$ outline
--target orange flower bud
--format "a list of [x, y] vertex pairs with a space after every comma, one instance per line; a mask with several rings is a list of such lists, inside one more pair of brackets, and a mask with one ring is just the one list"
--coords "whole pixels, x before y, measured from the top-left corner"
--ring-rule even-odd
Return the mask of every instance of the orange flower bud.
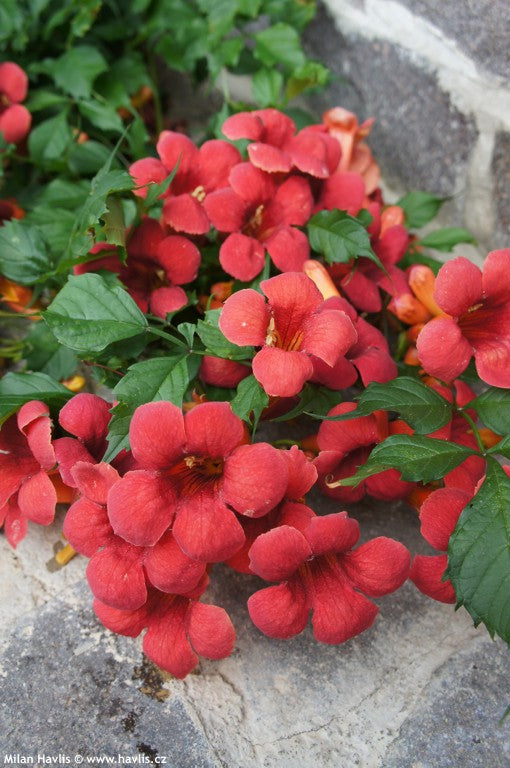
[[443, 310], [436, 303], [433, 295], [435, 284], [435, 276], [432, 270], [428, 266], [420, 264], [416, 264], [409, 269], [408, 278], [409, 284], [414, 294], [429, 311], [433, 315], [438, 316], [444, 314]]
[[312, 280], [319, 290], [325, 300], [334, 296], [340, 296], [340, 293], [336, 287], [328, 271], [321, 262], [311, 259], [306, 261], [303, 266], [303, 272]]
[[394, 297], [388, 306], [389, 310], [395, 314], [401, 321], [409, 325], [414, 325], [418, 323], [423, 323], [431, 318], [431, 314], [425, 305], [410, 293], [405, 293]]

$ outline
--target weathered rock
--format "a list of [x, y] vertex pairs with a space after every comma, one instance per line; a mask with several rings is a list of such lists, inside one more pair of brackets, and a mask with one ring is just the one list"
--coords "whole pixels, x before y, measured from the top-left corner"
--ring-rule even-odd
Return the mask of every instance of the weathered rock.
[[494, 235], [494, 247], [507, 248], [510, 246], [510, 133], [499, 133], [496, 137], [492, 168], [494, 180], [494, 195], [496, 206], [496, 231]]

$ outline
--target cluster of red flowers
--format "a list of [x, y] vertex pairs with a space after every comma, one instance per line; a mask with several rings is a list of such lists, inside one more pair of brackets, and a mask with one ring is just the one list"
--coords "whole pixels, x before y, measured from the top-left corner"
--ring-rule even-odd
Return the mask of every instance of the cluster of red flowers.
[[[247, 607], [254, 624], [270, 637], [289, 638], [304, 630], [311, 611], [314, 636], [324, 643], [341, 643], [371, 626], [379, 608], [369, 599], [395, 591], [409, 578], [427, 595], [451, 603], [455, 598], [451, 584], [443, 580], [447, 555], [412, 557], [401, 543], [382, 536], [357, 546], [360, 526], [344, 510], [318, 517], [304, 499], [314, 485], [342, 505], [370, 496], [381, 500], [406, 499], [419, 508], [423, 537], [444, 553], [458, 518], [482, 481], [487, 468], [481, 454], [471, 456], [431, 487], [403, 480], [395, 468], [371, 475], [353, 489], [339, 484], [367, 462], [373, 448], [394, 434], [413, 435], [410, 425], [382, 410], [343, 421], [325, 420], [312, 438], [287, 450], [252, 440], [228, 402], [199, 400], [183, 409], [167, 401], [148, 402], [136, 408], [129, 427], [129, 449], [105, 463], [111, 404], [93, 394], [78, 394], [61, 409], [55, 436], [48, 406], [34, 399], [4, 423], [0, 435], [0, 520], [13, 547], [25, 537], [28, 523], [51, 524], [58, 501], [72, 501], [62, 529], [71, 546], [90, 560], [86, 572], [98, 618], [115, 632], [135, 637], [146, 629], [142, 646], [150, 659], [180, 678], [191, 672], [201, 656], [218, 660], [232, 652], [236, 634], [225, 609], [201, 602], [215, 562], [275, 583], [252, 594]], [[114, 245], [98, 241], [74, 274], [103, 270], [115, 273], [142, 312], [161, 318], [197, 303], [182, 287], [195, 282], [202, 265], [202, 245], [215, 241], [219, 248], [217, 269], [235, 280], [213, 284], [196, 309], [220, 308], [219, 329], [231, 345], [255, 348], [253, 359], [240, 362], [204, 354], [198, 377], [214, 387], [234, 387], [252, 372], [271, 404], [288, 412], [308, 381], [339, 393], [355, 383], [389, 382], [398, 375], [385, 335], [365, 318], [384, 306], [407, 328], [406, 362], [421, 366], [424, 382], [461, 409], [476, 396], [459, 378], [474, 356], [480, 380], [499, 387], [510, 387], [510, 250], [491, 252], [482, 271], [461, 256], [440, 268], [438, 277], [420, 263], [405, 270], [398, 266], [411, 243], [402, 208], [385, 205], [379, 187], [379, 169], [364, 141], [372, 121], [359, 125], [354, 115], [338, 108], [325, 113], [322, 123], [299, 130], [288, 116], [271, 108], [231, 116], [222, 127], [227, 140], [208, 140], [199, 148], [184, 134], [164, 130], [156, 146], [159, 157], [137, 160], [130, 168], [138, 197], [146, 197], [148, 184], [162, 182], [177, 168], [163, 199], [160, 220], [145, 215], [127, 234], [125, 262]], [[310, 242], [302, 229], [318, 211], [338, 209], [354, 216], [364, 207], [372, 215], [367, 234], [378, 261], [367, 257], [328, 266], [310, 257]], [[30, 115], [19, 103], [26, 96], [26, 78], [15, 64], [0, 64], [0, 130], [7, 141], [20, 142], [30, 127]], [[468, 422], [455, 411], [450, 423], [428, 436], [476, 449], [478, 445]], [[328, 417], [344, 416], [357, 408], [340, 395]], [[267, 250], [274, 276], [240, 288], [234, 281], [250, 284], [264, 269]], [[230, 141], [248, 139], [246, 159]], [[11, 205], [3, 219], [17, 216]]]

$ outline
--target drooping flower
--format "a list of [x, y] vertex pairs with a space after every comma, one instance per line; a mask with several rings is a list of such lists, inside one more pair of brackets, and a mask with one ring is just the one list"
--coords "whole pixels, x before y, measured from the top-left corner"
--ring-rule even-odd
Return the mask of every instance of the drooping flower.
[[147, 627], [143, 642], [143, 649], [145, 654], [160, 667], [178, 678], [183, 678], [197, 666], [200, 655], [210, 659], [221, 659], [230, 655], [235, 645], [235, 630], [225, 610], [217, 606], [201, 603], [197, 599], [205, 589], [206, 583], [187, 596], [166, 594], [153, 589], [149, 593], [146, 603], [136, 610], [121, 610], [109, 607], [98, 600], [94, 600], [94, 610], [100, 621], [111, 631], [131, 637], [136, 637]]
[[289, 173], [293, 168], [320, 179], [327, 177], [337, 168], [341, 152], [339, 143], [329, 135], [324, 126], [314, 126], [303, 129], [296, 133], [296, 127], [291, 118], [278, 110], [270, 108], [248, 112], [243, 112], [233, 115], [226, 120], [222, 127], [223, 134], [232, 140], [244, 138], [252, 140], [247, 149], [251, 163], [261, 170], [270, 173]]
[[7, 61], [0, 64], [0, 132], [3, 136], [5, 142], [17, 144], [28, 134], [31, 124], [31, 113], [20, 103], [26, 98], [28, 86], [28, 78], [23, 69], [13, 62]]
[[[317, 440], [320, 452], [315, 462], [318, 471], [321, 490], [327, 495], [346, 503], [357, 501], [367, 494], [379, 499], [387, 500], [405, 498], [414, 489], [414, 484], [400, 480], [400, 472], [392, 468], [367, 478], [355, 487], [343, 487], [334, 485], [337, 481], [354, 475], [358, 467], [365, 464], [373, 448], [389, 436], [392, 430], [401, 428], [401, 422], [389, 423], [387, 413], [382, 410], [367, 416], [357, 417], [344, 421], [323, 421], [319, 429]], [[340, 416], [355, 410], [356, 403], [344, 402], [332, 409], [327, 416]]]
[[[425, 499], [420, 509], [421, 533], [428, 543], [436, 549], [446, 553], [450, 537], [453, 532], [462, 511], [469, 502], [473, 495], [457, 488], [448, 487], [435, 490]], [[448, 603], [455, 603], [456, 599], [454, 589], [449, 580], [442, 581], [447, 564], [447, 554], [430, 556], [418, 555], [413, 560], [409, 577], [421, 592], [438, 601]]]
[[135, 412], [130, 425], [130, 441], [132, 452], [141, 469], [129, 472], [111, 488], [108, 499], [108, 514], [115, 533], [136, 546], [153, 546], [170, 527], [178, 544], [189, 557], [204, 562], [220, 561], [232, 556], [243, 544], [244, 534], [235, 512], [252, 517], [265, 515], [282, 499], [287, 483], [287, 467], [278, 450], [266, 443], [244, 444], [244, 424], [232, 411], [228, 403], [209, 402], [198, 405], [184, 415], [179, 408], [168, 402], [161, 401], [140, 406]]
[[39, 401], [35, 400], [24, 404], [16, 415], [12, 416], [5, 422], [0, 431], [0, 524], [4, 524], [7, 539], [14, 548], [26, 535], [29, 520], [41, 525], [49, 525], [54, 519], [57, 496], [56, 488], [48, 474], [56, 465], [55, 453], [51, 440], [52, 423], [49, 414], [48, 406]]
[[293, 175], [277, 185], [271, 175], [246, 162], [234, 166], [229, 176], [229, 186], [217, 190], [206, 197], [204, 207], [211, 222], [220, 232], [230, 233], [222, 244], [220, 250], [220, 263], [227, 273], [242, 281], [252, 280], [263, 269], [266, 248], [279, 271], [300, 270], [309, 253], [309, 246], [306, 235], [292, 225], [300, 226], [306, 223], [311, 213], [313, 201], [309, 185], [305, 178]]
[[90, 250], [99, 257], [75, 267], [74, 274], [80, 274], [101, 269], [105, 269], [119, 275], [120, 280], [124, 283], [129, 293], [143, 312], [151, 311], [155, 315], [164, 319], [169, 312], [175, 312], [187, 304], [187, 295], [180, 286], [191, 282], [196, 278], [200, 262], [200, 251], [189, 239], [179, 235], [166, 236], [160, 224], [155, 220], [145, 216], [141, 223], [130, 235], [127, 245], [127, 263], [122, 263], [115, 246], [104, 243], [98, 243]]
[[482, 271], [465, 257], [458, 257], [442, 266], [437, 275], [434, 296], [438, 305], [450, 317], [437, 317], [426, 324], [417, 340], [418, 357], [427, 373], [449, 382], [464, 372], [473, 354], [478, 374], [483, 381], [496, 387], [510, 387], [510, 249], [489, 252]]
[[340, 143], [342, 152], [339, 164], [335, 174], [357, 173], [362, 177], [366, 195], [372, 195], [379, 185], [381, 176], [379, 167], [375, 160], [369, 147], [363, 140], [370, 134], [375, 118], [369, 118], [360, 125], [355, 114], [341, 107], [335, 107], [323, 113], [323, 122], [329, 134]]
[[268, 301], [255, 290], [247, 289], [239, 291], [226, 301], [219, 320], [220, 329], [229, 340], [238, 345], [254, 345], [262, 348], [255, 356], [252, 363], [254, 376], [269, 395], [291, 397], [299, 392], [305, 382], [313, 376], [313, 359], [318, 358], [333, 367], [342, 355], [355, 343], [357, 336], [351, 321], [344, 312], [337, 310], [320, 310], [324, 299], [312, 281], [303, 273], [289, 272], [261, 282], [260, 286]]
[[206, 564], [191, 560], [181, 550], [169, 531], [153, 547], [138, 547], [123, 540], [114, 533], [109, 520], [106, 507], [109, 490], [121, 477], [111, 465], [105, 463], [93, 464], [86, 462], [77, 462], [71, 471], [76, 486], [81, 495], [68, 510], [64, 523], [64, 534], [74, 549], [90, 558], [86, 573], [90, 587], [95, 597], [108, 606], [123, 610], [136, 610], [146, 602], [150, 585], [164, 592], [175, 594], [185, 594], [196, 587], [205, 575]]
[[359, 538], [359, 525], [344, 512], [318, 517], [310, 510], [306, 516], [301, 508], [298, 515], [288, 514], [286, 523], [258, 537], [250, 551], [251, 570], [265, 580], [283, 582], [277, 585], [258, 591], [248, 599], [248, 608], [251, 619], [260, 630], [271, 637], [288, 638], [300, 633], [306, 626], [311, 610], [314, 635], [318, 641], [330, 644], [341, 643], [369, 628], [374, 621], [378, 611], [377, 606], [365, 596], [378, 597], [397, 590], [408, 577], [410, 557], [406, 548], [398, 542], [385, 537], [373, 539], [353, 550]]
[[[137, 161], [130, 166], [130, 173], [137, 185], [142, 186], [152, 182], [161, 183], [179, 163], [178, 170], [164, 198], [162, 217], [164, 223], [176, 232], [183, 232], [194, 235], [206, 234], [210, 228], [210, 223], [202, 204], [207, 195], [214, 190], [227, 186], [229, 173], [232, 167], [241, 161], [240, 153], [235, 147], [226, 141], [218, 140], [207, 141], [198, 149], [192, 141], [185, 135], [171, 131], [162, 131], [157, 144], [158, 158], [145, 158]], [[145, 198], [147, 189], [135, 189], [135, 194]]]

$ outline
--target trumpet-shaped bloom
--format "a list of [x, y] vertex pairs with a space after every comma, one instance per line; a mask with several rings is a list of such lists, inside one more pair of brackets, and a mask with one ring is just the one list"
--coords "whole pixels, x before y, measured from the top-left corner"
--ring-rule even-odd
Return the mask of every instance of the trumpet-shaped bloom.
[[28, 134], [31, 124], [31, 113], [20, 103], [26, 98], [28, 86], [28, 78], [25, 72], [14, 62], [7, 61], [0, 64], [0, 132], [6, 142], [18, 144]]
[[193, 561], [181, 551], [169, 531], [153, 547], [140, 547], [130, 544], [114, 534], [107, 514], [106, 505], [109, 491], [120, 478], [118, 472], [110, 465], [105, 463], [93, 464], [86, 462], [77, 462], [71, 471], [77, 488], [81, 495], [69, 509], [64, 522], [64, 534], [75, 550], [91, 558], [86, 573], [89, 584], [95, 597], [111, 607], [123, 610], [137, 610], [147, 601], [149, 584], [163, 592], [184, 594], [195, 588], [204, 577], [206, 564]]
[[228, 118], [222, 126], [223, 134], [232, 140], [244, 138], [252, 140], [248, 147], [248, 155], [253, 165], [269, 173], [289, 173], [293, 168], [320, 179], [327, 178], [337, 167], [340, 159], [341, 151], [339, 143], [329, 135], [325, 127], [315, 126], [303, 129], [296, 134], [296, 127], [291, 118], [276, 109], [269, 108], [235, 114]]
[[220, 247], [220, 263], [226, 272], [239, 280], [250, 281], [264, 268], [265, 247], [279, 271], [300, 270], [309, 255], [309, 245], [305, 234], [291, 225], [304, 225], [310, 216], [313, 202], [309, 184], [303, 177], [291, 176], [277, 186], [271, 176], [247, 162], [236, 165], [229, 175], [229, 186], [208, 195], [203, 204], [211, 222], [220, 232], [230, 233]]
[[[232, 167], [241, 161], [240, 153], [233, 145], [221, 140], [211, 140], [206, 142], [198, 149], [186, 135], [170, 131], [163, 131], [158, 139], [157, 148], [160, 159], [146, 158], [137, 161], [130, 166], [130, 173], [137, 185], [141, 186], [152, 182], [161, 183], [179, 163], [178, 169], [168, 191], [165, 195], [162, 216], [164, 223], [174, 231], [197, 235], [206, 234], [210, 228], [210, 223], [202, 204], [207, 195], [214, 190], [227, 186], [229, 173]], [[147, 189], [139, 189], [134, 192], [143, 198], [147, 193]]]
[[173, 535], [184, 553], [194, 559], [204, 562], [220, 561], [232, 556], [244, 543], [244, 534], [235, 512], [252, 518], [266, 514], [282, 499], [287, 483], [287, 467], [278, 450], [265, 443], [245, 445], [243, 423], [232, 411], [229, 404], [216, 402], [200, 404], [184, 415], [179, 408], [168, 402], [155, 402], [138, 407], [130, 424], [130, 442], [132, 451], [141, 469], [129, 472], [111, 488], [108, 498], [108, 513], [114, 532], [130, 543], [140, 546], [153, 546], [173, 523]]
[[482, 271], [465, 257], [458, 257], [442, 266], [436, 278], [434, 297], [438, 305], [450, 317], [437, 317], [425, 325], [417, 339], [417, 348], [420, 361], [427, 373], [449, 382], [464, 371], [473, 355], [478, 373], [481, 379], [491, 385], [499, 387], [510, 387], [510, 249], [489, 252]]
[[7, 537], [10, 544], [15, 547], [26, 535], [29, 520], [41, 525], [48, 525], [53, 521], [57, 499], [57, 492], [48, 474], [56, 465], [55, 453], [51, 440], [52, 423], [49, 414], [49, 409], [44, 403], [35, 400], [24, 404], [17, 415], [9, 417], [0, 430], [0, 524], [4, 524]]
[[[402, 481], [398, 470], [390, 469], [372, 476], [363, 481], [356, 487], [329, 487], [332, 483], [354, 475], [359, 466], [365, 464], [373, 448], [390, 434], [387, 414], [383, 410], [367, 416], [354, 418], [344, 421], [322, 421], [317, 438], [320, 453], [315, 462], [318, 471], [321, 490], [327, 495], [344, 502], [353, 502], [362, 498], [366, 494], [385, 500], [404, 498], [413, 490], [414, 484]], [[332, 409], [327, 416], [336, 416], [343, 415], [356, 409], [355, 403], [344, 402]]]
[[200, 262], [200, 253], [197, 247], [187, 238], [177, 235], [166, 236], [160, 224], [155, 220], [144, 216], [140, 225], [130, 235], [127, 245], [128, 258], [125, 264], [121, 262], [115, 246], [103, 243], [96, 244], [90, 253], [98, 254], [98, 258], [75, 267], [74, 272], [78, 274], [104, 269], [116, 273], [140, 308], [144, 313], [150, 311], [155, 315], [164, 319], [169, 312], [175, 312], [187, 304], [187, 296], [181, 285], [189, 283], [196, 278]]
[[298, 393], [306, 381], [313, 377], [313, 358], [318, 358], [332, 368], [343, 354], [355, 343], [357, 336], [352, 322], [344, 312], [337, 310], [320, 310], [324, 298], [313, 282], [305, 274], [289, 272], [261, 282], [261, 289], [268, 300], [267, 304], [262, 295], [251, 289], [240, 290], [225, 302], [219, 321], [220, 329], [229, 340], [238, 345], [254, 345], [262, 348], [253, 359], [253, 374], [269, 395], [290, 397]]
[[[420, 509], [421, 533], [428, 543], [436, 549], [446, 553], [450, 536], [453, 532], [462, 511], [472, 498], [471, 494], [457, 488], [448, 487], [433, 491], [422, 504]], [[429, 556], [417, 555], [412, 562], [410, 578], [420, 591], [438, 601], [448, 603], [456, 603], [455, 591], [449, 580], [442, 581], [447, 564], [447, 554]]]
[[294, 519], [291, 514], [287, 515], [287, 523], [259, 536], [250, 549], [251, 570], [265, 580], [283, 582], [278, 585], [258, 591], [249, 598], [248, 607], [251, 619], [260, 630], [271, 637], [288, 638], [300, 633], [306, 626], [311, 610], [314, 635], [318, 641], [330, 644], [341, 643], [369, 628], [374, 621], [378, 611], [377, 606], [365, 596], [378, 597], [397, 590], [408, 577], [410, 557], [406, 548], [400, 543], [385, 537], [373, 539], [353, 550], [359, 538], [359, 525], [344, 512], [318, 517], [310, 510], [306, 516], [301, 509]]
[[201, 603], [196, 599], [206, 589], [204, 585], [195, 590], [187, 596], [165, 594], [156, 590], [150, 590], [147, 600], [144, 605], [135, 610], [120, 610], [108, 606], [98, 600], [94, 600], [94, 610], [100, 621], [109, 629], [119, 634], [136, 637], [147, 627], [143, 642], [143, 649], [146, 656], [158, 665], [178, 678], [183, 678], [196, 667], [199, 661], [198, 655], [211, 659], [219, 659], [227, 657], [232, 652], [235, 642], [235, 630], [225, 610], [217, 606]]

